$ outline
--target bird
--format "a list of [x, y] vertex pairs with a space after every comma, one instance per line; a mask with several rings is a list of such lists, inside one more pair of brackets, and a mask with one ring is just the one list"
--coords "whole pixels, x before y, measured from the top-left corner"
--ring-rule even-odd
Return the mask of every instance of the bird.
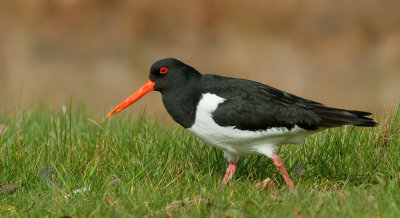
[[151, 91], [157, 91], [161, 93], [164, 106], [174, 121], [208, 144], [223, 150], [224, 156], [229, 163], [221, 185], [225, 186], [235, 173], [240, 156], [250, 154], [263, 155], [272, 159], [273, 164], [277, 167], [289, 189], [294, 190], [293, 183], [280, 156], [274, 152], [283, 144], [300, 144], [307, 136], [325, 129], [348, 125], [372, 127], [378, 125], [373, 119], [368, 117], [371, 113], [367, 112], [329, 107], [317, 102], [303, 98], [258, 82], [244, 79], [233, 78], [210, 74], [202, 74], [194, 68], [174, 58], [165, 58], [157, 61], [151, 66], [148, 81], [135, 92], [110, 111], [106, 117], [110, 117], [120, 112]]

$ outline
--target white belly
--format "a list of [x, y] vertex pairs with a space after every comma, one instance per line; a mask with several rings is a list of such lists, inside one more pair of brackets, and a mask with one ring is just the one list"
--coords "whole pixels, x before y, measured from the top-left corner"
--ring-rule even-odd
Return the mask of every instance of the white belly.
[[294, 144], [301, 143], [310, 132], [297, 126], [297, 125], [290, 130], [284, 127], [277, 127], [259, 131], [238, 130], [233, 126], [221, 127], [212, 118], [212, 113], [217, 107], [221, 103], [226, 100], [214, 94], [206, 93], [202, 97], [198, 104], [196, 114], [194, 125], [190, 128], [188, 130], [206, 142], [216, 147], [223, 149], [228, 155], [239, 156], [243, 154], [263, 154], [272, 157], [272, 153], [279, 144]]

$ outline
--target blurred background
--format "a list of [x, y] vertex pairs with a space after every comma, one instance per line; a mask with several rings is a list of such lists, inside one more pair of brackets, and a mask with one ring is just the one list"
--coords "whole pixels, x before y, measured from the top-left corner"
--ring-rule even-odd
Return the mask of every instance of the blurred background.
[[[400, 102], [400, 0], [331, 0], [327, 1], [313, 0], [298, 1], [294, 0], [199, 1], [111, 0], [37, 0], [33, 1], [19, 0], [1, 0], [0, 5], [0, 110], [7, 114], [21, 108], [33, 108], [42, 103], [49, 103], [56, 109], [69, 104], [71, 97], [73, 102], [84, 101], [88, 108], [96, 114], [102, 116], [141, 86], [147, 80], [150, 65], [160, 58], [175, 57], [195, 67], [201, 72], [255, 80], [303, 97], [319, 101], [330, 106], [379, 112], [387, 105], [390, 107]], [[131, 114], [141, 113], [145, 107], [150, 114], [155, 114], [159, 117], [168, 117], [162, 104], [160, 94], [153, 92], [128, 109]]]

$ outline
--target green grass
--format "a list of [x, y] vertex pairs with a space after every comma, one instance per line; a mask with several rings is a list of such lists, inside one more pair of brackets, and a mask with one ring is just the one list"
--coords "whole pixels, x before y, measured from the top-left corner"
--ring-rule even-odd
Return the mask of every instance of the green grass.
[[[0, 216], [25, 217], [29, 216], [42, 217], [46, 216], [55, 217], [67, 216], [78, 217], [125, 217], [138, 216], [163, 217], [170, 216], [187, 217], [191, 216], [236, 217], [246, 216], [283, 217], [400, 217], [400, 187], [398, 183], [400, 167], [400, 127], [399, 110], [393, 115], [387, 115], [379, 120], [380, 126], [373, 128], [362, 128], [346, 127], [324, 131], [311, 136], [302, 145], [284, 145], [279, 152], [297, 189], [297, 194], [290, 193], [278, 171], [267, 157], [249, 155], [239, 160], [237, 173], [224, 189], [220, 185], [227, 163], [223, 157], [222, 152], [205, 144], [177, 125], [160, 125], [156, 120], [143, 116], [133, 119], [128, 116], [128, 111], [111, 119], [94, 118], [82, 107], [68, 110], [65, 114], [61, 111], [52, 111], [44, 106], [32, 111], [21, 111], [10, 116], [0, 115], [0, 121], [6, 128], [0, 135], [0, 184], [10, 184], [16, 187], [15, 191], [4, 189], [0, 190]], [[254, 184], [268, 177], [273, 180], [277, 189], [261, 191]], [[54, 174], [39, 175], [39, 170], [45, 167], [54, 167]], [[305, 170], [301, 178], [294, 170], [299, 162]], [[165, 207], [175, 201], [181, 201], [175, 209], [166, 211]], [[90, 191], [73, 194], [74, 190], [90, 186]], [[122, 181], [118, 184], [114, 184], [117, 178]], [[63, 197], [70, 193], [69, 199]]]

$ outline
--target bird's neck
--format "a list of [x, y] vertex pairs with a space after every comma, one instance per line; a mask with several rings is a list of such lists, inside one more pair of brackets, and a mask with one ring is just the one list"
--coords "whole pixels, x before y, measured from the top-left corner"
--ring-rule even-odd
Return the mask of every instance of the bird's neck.
[[195, 120], [196, 108], [201, 96], [199, 89], [199, 81], [188, 81], [186, 84], [176, 89], [172, 89], [162, 93], [163, 104], [170, 115], [175, 121], [185, 128], [189, 128], [193, 125]]

